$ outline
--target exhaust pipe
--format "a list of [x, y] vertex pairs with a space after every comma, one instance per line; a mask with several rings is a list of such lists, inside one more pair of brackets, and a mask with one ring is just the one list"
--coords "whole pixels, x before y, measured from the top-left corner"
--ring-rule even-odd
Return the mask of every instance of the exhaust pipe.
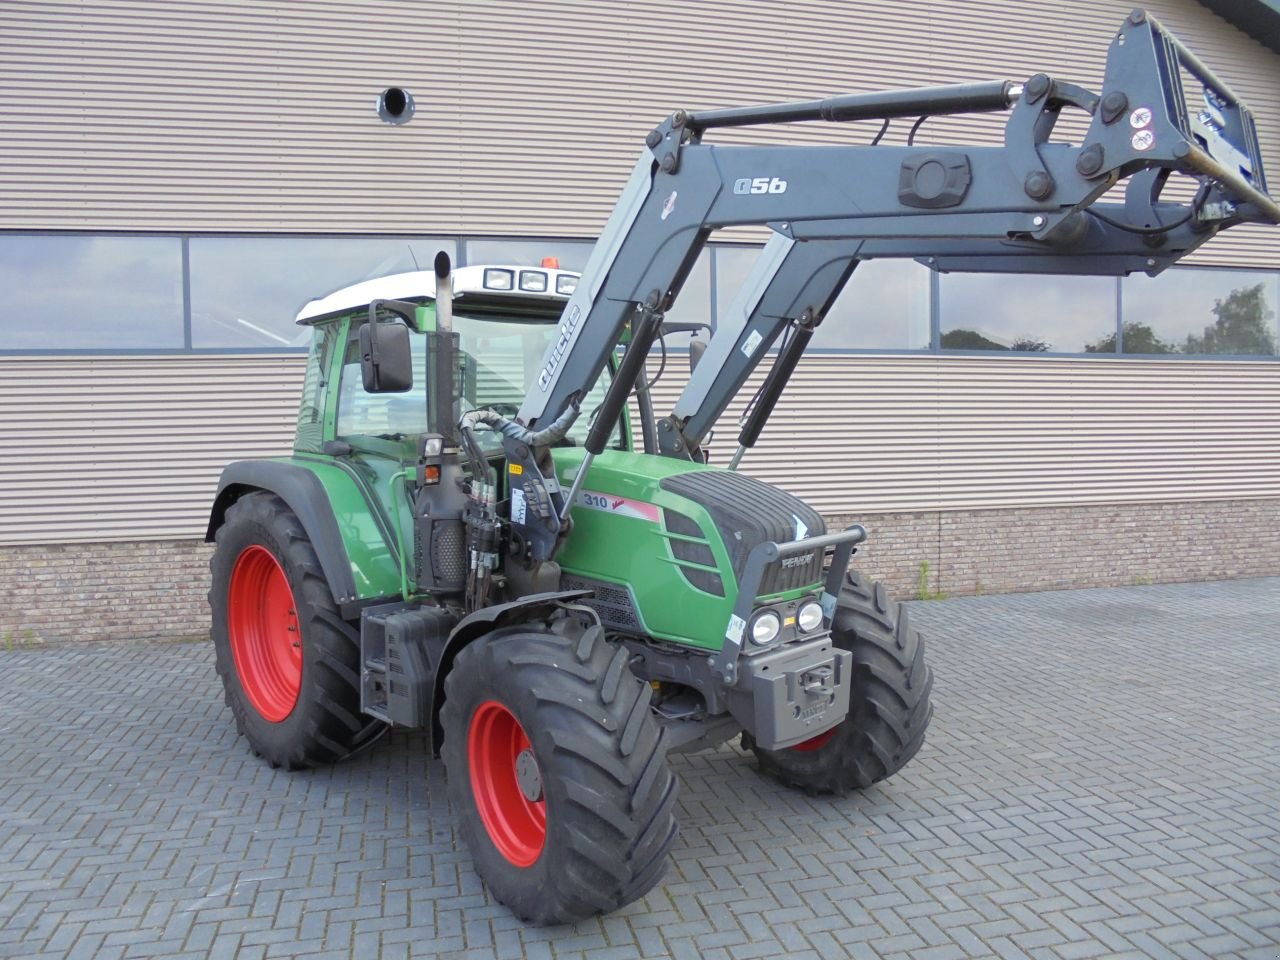
[[437, 280], [436, 287], [436, 297], [437, 329], [446, 332], [452, 331], [452, 303], [453, 295], [451, 273], [451, 261], [449, 255], [443, 250], [436, 255], [434, 263], [434, 268]]

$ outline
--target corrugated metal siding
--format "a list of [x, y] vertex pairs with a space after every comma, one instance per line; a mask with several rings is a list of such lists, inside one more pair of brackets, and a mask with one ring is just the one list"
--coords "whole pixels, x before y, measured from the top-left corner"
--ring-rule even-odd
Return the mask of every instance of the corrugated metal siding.
[[[744, 469], [796, 493], [826, 513], [844, 513], [1277, 496], [1280, 491], [1280, 364], [1232, 362], [819, 355], [807, 358]], [[290, 448], [303, 358], [169, 357], [129, 359], [0, 358], [0, 544], [181, 538], [202, 536], [219, 471], [229, 460], [281, 454]], [[725, 463], [735, 446], [734, 421], [751, 392], [750, 384], [712, 441], [713, 462]], [[670, 409], [680, 378], [674, 370], [654, 401], [660, 415]]]
[[242, 356], [73, 359], [0, 359], [0, 445], [7, 453], [0, 461], [0, 543], [24, 543], [131, 540], [202, 536], [221, 468], [232, 459], [286, 455], [291, 447], [304, 368], [304, 357], [247, 358]]
[[[845, 513], [1280, 496], [1280, 365], [1264, 362], [1167, 362], [1070, 358], [860, 357], [809, 356], [744, 467], [757, 476], [787, 488], [827, 513]], [[712, 458], [722, 463], [736, 447], [736, 416], [750, 395], [750, 387], [723, 420]]]
[[[754, 0], [686, 3], [681, 0], [595, 0], [275, 3], [251, 0], [31, 2], [10, 0], [0, 6], [0, 116], [5, 124], [6, 176], [0, 179], [0, 229], [394, 232], [453, 232], [592, 237], [603, 222], [648, 129], [671, 109], [814, 97], [840, 92], [1001, 77], [1021, 79], [1040, 69], [1096, 86], [1110, 36], [1131, 7], [1129, 0], [1028, 3], [1012, 1], [793, 0], [784, 5]], [[1155, 0], [1147, 5], [1252, 102], [1272, 171], [1280, 171], [1280, 58], [1191, 0]], [[1263, 230], [1240, 230], [1210, 246], [1199, 262], [1280, 265], [1275, 239]], [[378, 90], [405, 84], [419, 101], [416, 122], [396, 129], [378, 122], [372, 107]], [[796, 142], [868, 139], [871, 124], [811, 124], [772, 130], [766, 136]], [[922, 142], [998, 138], [999, 122], [943, 119], [927, 124]], [[906, 124], [898, 124], [888, 140], [902, 139]]]

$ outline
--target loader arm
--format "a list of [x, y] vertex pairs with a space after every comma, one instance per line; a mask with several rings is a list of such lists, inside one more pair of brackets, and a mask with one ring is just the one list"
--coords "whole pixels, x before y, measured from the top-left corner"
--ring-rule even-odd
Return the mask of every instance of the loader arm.
[[[774, 233], [671, 416], [658, 425], [662, 453], [697, 458], [702, 439], [773, 342], [790, 330], [739, 446], [750, 446], [815, 328], [860, 260], [881, 257], [912, 258], [942, 270], [1101, 274], [1158, 273], [1223, 230], [1244, 222], [1279, 223], [1280, 208], [1267, 192], [1252, 114], [1236, 95], [1154, 19], [1135, 9], [1111, 43], [1100, 93], [1038, 73], [1024, 83], [997, 81], [693, 113], [678, 110], [653, 130], [571, 300], [518, 417], [532, 427], [552, 422], [590, 389], [631, 322], [628, 352], [588, 436], [586, 458], [567, 494], [551, 481], [539, 530], [541, 560], [555, 551], [549, 529], [564, 522], [577, 490], [618, 417], [662, 322], [710, 234], [729, 226], [765, 225]], [[707, 133], [722, 127], [816, 120], [839, 121], [1009, 110], [1002, 146], [725, 146], [706, 142]], [[1050, 141], [1059, 115], [1068, 106], [1092, 116], [1081, 143]], [[547, 452], [510, 449], [509, 455], [548, 477]], [[1195, 181], [1194, 197], [1162, 195], [1174, 173]], [[1204, 107], [1197, 112], [1188, 107], [1183, 75], [1203, 87]], [[1122, 203], [1099, 200], [1127, 177]]]

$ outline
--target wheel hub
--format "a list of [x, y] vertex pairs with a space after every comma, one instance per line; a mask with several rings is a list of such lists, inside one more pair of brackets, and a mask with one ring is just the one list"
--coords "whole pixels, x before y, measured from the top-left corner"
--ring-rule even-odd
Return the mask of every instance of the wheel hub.
[[289, 716], [297, 702], [301, 687], [302, 665], [301, 635], [296, 605], [288, 579], [276, 556], [264, 546], [255, 544], [247, 547], [238, 556], [233, 568], [228, 589], [228, 630], [231, 649], [239, 681], [250, 703], [266, 721], [278, 724]]
[[513, 713], [500, 701], [491, 700], [479, 703], [471, 717], [467, 745], [472, 793], [480, 820], [493, 845], [509, 862], [518, 867], [529, 867], [537, 861], [545, 846], [547, 833], [547, 813], [542, 776], [528, 735]]
[[516, 758], [516, 777], [522, 793], [528, 802], [536, 802], [542, 800], [543, 792], [542, 777], [535, 758], [531, 749], [523, 749]]

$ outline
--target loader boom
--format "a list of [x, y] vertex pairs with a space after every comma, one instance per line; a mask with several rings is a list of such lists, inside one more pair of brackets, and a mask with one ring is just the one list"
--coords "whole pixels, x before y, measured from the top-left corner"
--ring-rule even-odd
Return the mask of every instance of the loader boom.
[[[1101, 93], [1039, 74], [1020, 84], [998, 81], [701, 112], [676, 111], [648, 135], [641, 156], [562, 317], [561, 328], [518, 414], [529, 425], [548, 422], [594, 382], [631, 321], [634, 329], [628, 351], [646, 353], [711, 231], [730, 226], [765, 225], [774, 233], [669, 418], [660, 422], [657, 435], [662, 454], [698, 460], [704, 436], [771, 345], [792, 330], [740, 445], [750, 446], [806, 343], [860, 260], [910, 257], [938, 270], [1026, 273], [1157, 274], [1227, 227], [1246, 222], [1280, 223], [1280, 206], [1268, 195], [1252, 115], [1236, 95], [1153, 18], [1136, 9], [1112, 40]], [[814, 120], [838, 121], [990, 111], [1009, 109], [1003, 144], [998, 146], [727, 146], [708, 143], [705, 136], [718, 128]], [[586, 447], [597, 454], [635, 379], [620, 375], [597, 417], [601, 427]], [[1069, 106], [1091, 115], [1087, 133], [1079, 144], [1050, 140], [1060, 113]], [[1204, 106], [1194, 116], [1187, 103], [1183, 76], [1203, 86]], [[1175, 173], [1191, 180], [1198, 189], [1161, 195]], [[1122, 200], [1101, 199], [1127, 177]]]

